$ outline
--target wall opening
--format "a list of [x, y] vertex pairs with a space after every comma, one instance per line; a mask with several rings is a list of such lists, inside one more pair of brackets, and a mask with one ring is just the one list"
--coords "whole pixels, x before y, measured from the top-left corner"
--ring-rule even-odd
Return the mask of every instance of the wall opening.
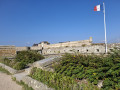
[[88, 48], [86, 51], [88, 52]]
[[97, 50], [98, 53], [99, 51], [99, 49], [95, 49]]
[[108, 49], [111, 51], [113, 51], [113, 49]]

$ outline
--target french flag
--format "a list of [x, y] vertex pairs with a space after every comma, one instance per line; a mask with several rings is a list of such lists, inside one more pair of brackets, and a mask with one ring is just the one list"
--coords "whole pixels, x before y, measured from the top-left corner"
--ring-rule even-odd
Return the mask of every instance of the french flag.
[[100, 11], [101, 9], [101, 5], [98, 5], [94, 7], [94, 11]]

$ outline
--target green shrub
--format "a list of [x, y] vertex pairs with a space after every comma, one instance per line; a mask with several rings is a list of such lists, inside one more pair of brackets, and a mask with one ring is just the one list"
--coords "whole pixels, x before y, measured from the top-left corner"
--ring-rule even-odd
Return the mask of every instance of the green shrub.
[[102, 88], [106, 90], [109, 89], [116, 89], [120, 88], [119, 86], [120, 82], [120, 50], [113, 50], [113, 53], [111, 53], [105, 57], [101, 56], [92, 55], [88, 55], [72, 54], [66, 54], [62, 56], [64, 57], [62, 57], [60, 62], [58, 62], [60, 63], [54, 66], [56, 74], [57, 73], [59, 73], [64, 75], [67, 76], [74, 77], [72, 78], [77, 79], [79, 80], [84, 79], [84, 78], [89, 80], [90, 82], [96, 84], [94, 85], [98, 84], [99, 79], [100, 80], [103, 80], [103, 86]]
[[31, 77], [42, 82], [46, 84], [50, 87], [55, 88], [57, 90], [63, 90], [61, 89], [65, 90], [69, 90], [73, 87], [73, 83], [74, 85], [75, 83], [74, 79], [73, 79], [70, 77], [58, 74], [59, 73], [54, 73], [46, 71], [40, 70], [42, 69], [33, 68], [30, 75]]
[[2, 60], [0, 60], [0, 62], [4, 63], [5, 64], [18, 70], [19, 70], [23, 69], [27, 67], [29, 63], [32, 63], [38, 60], [44, 59], [44, 57], [40, 54], [35, 51], [20, 51], [16, 56], [14, 60], [10, 60], [6, 58]]
[[7, 58], [3, 58], [5, 59], [1, 62], [3, 62], [7, 65], [9, 66], [10, 62], [11, 61]]
[[19, 62], [17, 63], [12, 67], [15, 69], [20, 70], [25, 68], [26, 64], [23, 62]]
[[16, 56], [16, 62], [21, 62], [21, 61], [25, 63], [25, 64], [32, 63], [38, 60], [44, 59], [44, 57], [40, 54], [35, 51], [23, 51], [19, 52]]
[[89, 83], [87, 84], [78, 84], [76, 80], [71, 77], [62, 75], [58, 73], [48, 72], [50, 71], [44, 71], [38, 68], [33, 68], [31, 71], [31, 72], [30, 76], [35, 79], [45, 84], [50, 87], [54, 88], [56, 90], [100, 90], [93, 85]]

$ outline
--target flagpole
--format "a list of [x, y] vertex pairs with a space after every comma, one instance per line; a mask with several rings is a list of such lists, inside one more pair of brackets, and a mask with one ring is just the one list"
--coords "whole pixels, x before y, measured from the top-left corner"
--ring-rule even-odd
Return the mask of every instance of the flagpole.
[[107, 53], [107, 41], [106, 32], [106, 28], [105, 15], [105, 5], [103, 1], [103, 7], [104, 19], [104, 23], [105, 35], [105, 53]]

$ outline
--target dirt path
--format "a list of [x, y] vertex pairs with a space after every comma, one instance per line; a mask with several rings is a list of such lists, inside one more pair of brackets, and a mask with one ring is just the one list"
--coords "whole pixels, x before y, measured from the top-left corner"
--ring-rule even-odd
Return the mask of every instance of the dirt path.
[[22, 86], [21, 86], [17, 84], [16, 83], [14, 80], [13, 82], [10, 75], [6, 75], [5, 73], [0, 72], [0, 90], [22, 90]]

